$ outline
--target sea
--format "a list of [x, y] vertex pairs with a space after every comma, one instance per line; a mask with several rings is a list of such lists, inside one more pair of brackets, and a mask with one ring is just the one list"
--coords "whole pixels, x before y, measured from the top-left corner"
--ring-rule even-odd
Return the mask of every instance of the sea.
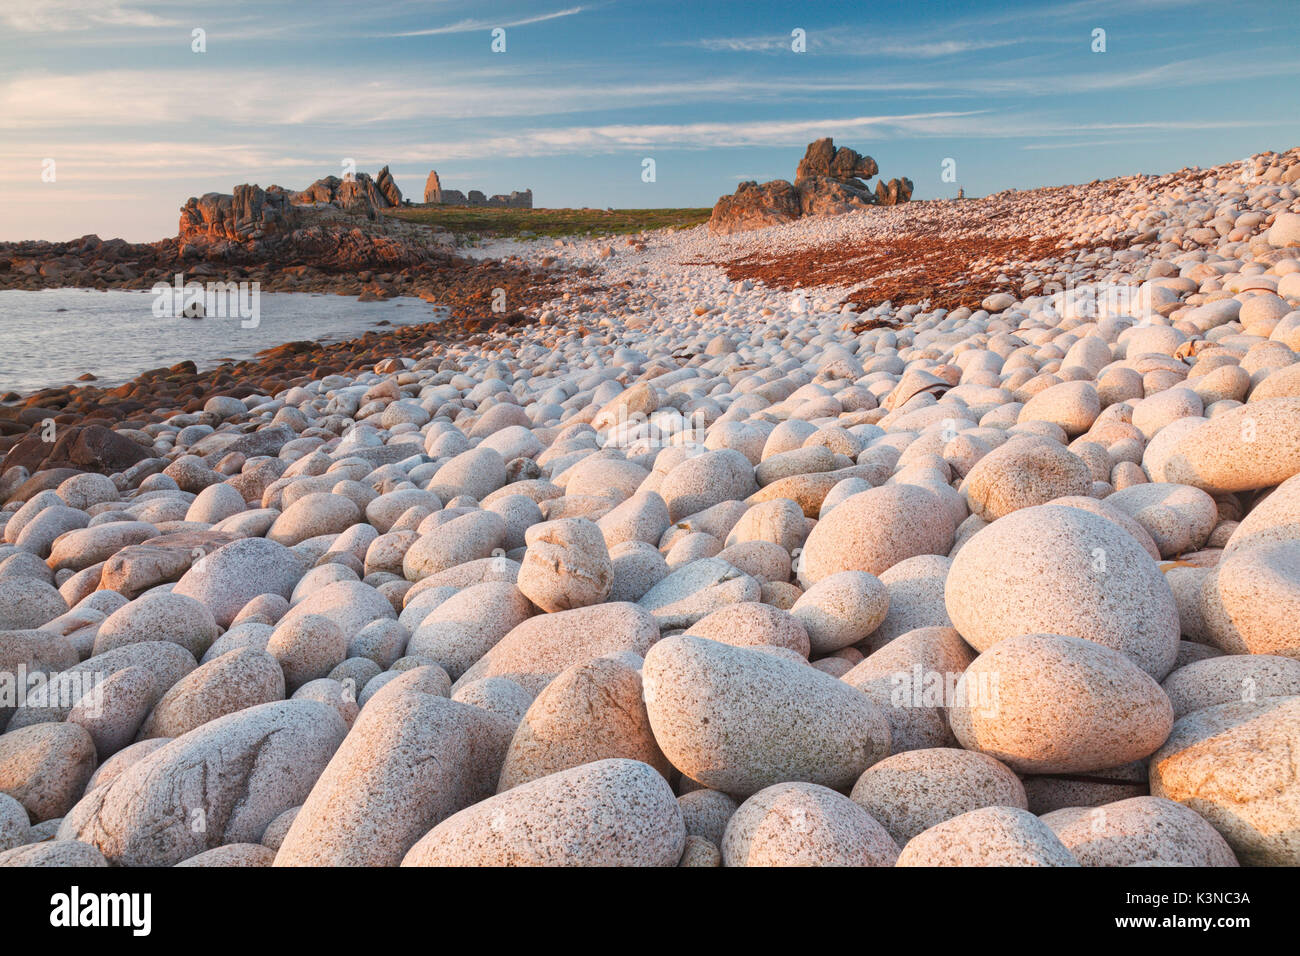
[[95, 385], [118, 385], [147, 370], [193, 360], [201, 372], [228, 360], [247, 359], [266, 349], [296, 340], [343, 341], [383, 327], [430, 323], [446, 318], [446, 310], [418, 298], [401, 297], [379, 302], [359, 302], [353, 297], [314, 293], [259, 293], [255, 317], [248, 313], [192, 318], [156, 307], [158, 296], [152, 291], [98, 290], [69, 288], [34, 291], [0, 289], [0, 391], [30, 392], [42, 388], [70, 384], [87, 372], [96, 376]]

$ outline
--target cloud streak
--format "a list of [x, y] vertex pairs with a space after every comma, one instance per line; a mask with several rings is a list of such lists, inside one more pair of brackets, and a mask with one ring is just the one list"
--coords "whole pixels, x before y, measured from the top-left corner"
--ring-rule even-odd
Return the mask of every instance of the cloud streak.
[[591, 8], [583, 6], [577, 6], [548, 13], [535, 15], [504, 22], [497, 20], [465, 19], [440, 27], [394, 33], [376, 34], [377, 37], [390, 38], [433, 36], [492, 30], [496, 28], [511, 28], [544, 22], [577, 15]]
[[974, 97], [1031, 98], [1211, 85], [1223, 82], [1296, 76], [1295, 61], [1225, 57], [1220, 61], [1183, 59], [1137, 68], [1034, 76], [1013, 64], [1002, 71], [934, 77], [932, 69], [879, 77], [756, 78], [750, 75], [714, 76], [707, 79], [623, 79], [616, 75], [584, 82], [557, 82], [550, 73], [497, 69], [462, 70], [454, 82], [411, 83], [409, 79], [375, 79], [373, 73], [330, 73], [293, 68], [252, 73], [240, 70], [108, 70], [79, 73], [31, 72], [0, 81], [0, 130], [106, 127], [122, 132], [162, 124], [201, 122], [240, 129], [303, 126], [348, 130], [430, 120], [537, 120], [574, 113], [702, 104], [789, 103], [857, 94], [911, 95], [958, 102]]
[[104, 26], [139, 28], [154, 28], [174, 26], [178, 21], [152, 13], [145, 9], [146, 4], [124, 0], [13, 0], [0, 7], [0, 22], [12, 30], [23, 33], [60, 33], [86, 30]]
[[[955, 39], [899, 38], [892, 39], [862, 35], [858, 28], [843, 27], [809, 31], [806, 38], [808, 47], [815, 51], [848, 56], [876, 56], [929, 59], [956, 56], [988, 50], [1032, 43], [1060, 42], [1060, 38], [1005, 37], [980, 40], [968, 38]], [[791, 51], [791, 35], [748, 36], [704, 38], [682, 41], [673, 45], [693, 47], [711, 52], [753, 53], [757, 52], [778, 53]]]

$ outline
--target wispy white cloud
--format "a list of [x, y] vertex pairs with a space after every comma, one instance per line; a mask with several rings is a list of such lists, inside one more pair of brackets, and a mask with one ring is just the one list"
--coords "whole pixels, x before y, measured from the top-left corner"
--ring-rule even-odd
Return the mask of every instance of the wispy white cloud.
[[828, 136], [843, 140], [874, 141], [905, 136], [963, 135], [978, 126], [981, 111], [804, 118], [796, 120], [711, 122], [651, 124], [606, 124], [525, 130], [503, 135], [428, 142], [396, 147], [392, 154], [395, 162], [421, 163], [492, 158], [599, 155], [635, 151], [650, 155], [656, 150], [698, 150], [751, 147], [802, 147], [813, 138]]
[[[577, 125], [427, 142], [395, 142], [387, 136], [357, 141], [351, 155], [363, 169], [386, 163], [427, 170], [430, 164], [506, 158], [605, 154], [636, 151], [781, 146], [797, 147], [820, 135], [882, 139], [904, 135], [939, 135], [969, 131], [979, 111], [879, 115], [773, 121], [704, 122], [673, 124], [619, 124]], [[112, 182], [208, 179], [215, 189], [278, 171], [295, 172], [314, 178], [340, 169], [341, 157], [326, 150], [282, 152], [279, 137], [268, 134], [264, 143], [250, 140], [235, 143], [189, 139], [185, 141], [150, 140], [137, 142], [69, 141], [54, 148], [46, 144], [15, 142], [0, 145], [0, 166], [16, 172], [7, 182], [9, 187], [40, 188], [40, 158], [50, 155], [58, 164], [59, 182]], [[287, 186], [305, 186], [309, 180], [281, 182]]]
[[23, 74], [0, 82], [0, 129], [57, 128], [76, 125], [120, 128], [196, 120], [240, 126], [318, 124], [327, 127], [353, 127], [427, 119], [483, 119], [560, 115], [569, 112], [687, 102], [742, 100], [764, 95], [782, 96], [801, 91], [823, 92], [865, 90], [864, 84], [755, 82], [742, 77], [698, 81], [610, 80], [587, 83], [557, 83], [551, 76], [495, 70], [461, 71], [454, 81], [417, 84], [356, 73], [343, 74], [279, 68], [254, 74], [235, 70], [119, 70], [56, 74], [41, 72]]
[[375, 35], [382, 37], [416, 37], [486, 31], [496, 28], [510, 28], [534, 24], [577, 15], [591, 8], [583, 6], [577, 6], [548, 13], [534, 15], [504, 22], [499, 20], [465, 19], [446, 25], [432, 28]]
[[0, 22], [12, 30], [23, 33], [57, 33], [79, 31], [108, 26], [140, 28], [173, 27], [178, 21], [150, 11], [147, 7], [157, 7], [158, 3], [144, 3], [133, 0], [8, 0], [0, 9]]
[[[928, 59], [956, 56], [982, 51], [1032, 43], [1054, 42], [1057, 38], [1025, 37], [1010, 37], [943, 39], [920, 37], [884, 37], [865, 34], [857, 26], [807, 31], [806, 46], [813, 51], [845, 55]], [[699, 38], [677, 42], [672, 45], [692, 47], [712, 52], [730, 52], [745, 53], [764, 52], [777, 53], [790, 51], [793, 38], [789, 34]]]
[[[1037, 8], [1029, 16], [1023, 8], [990, 6], [981, 12], [960, 17], [936, 14], [925, 17], [922, 27], [909, 30], [887, 29], [881, 30], [865, 29], [860, 22], [805, 29], [807, 49], [834, 54], [926, 59], [958, 56], [994, 49], [1033, 44], [1038, 46], [1086, 42], [1087, 32], [1081, 42], [1076, 27], [1031, 35], [1024, 33], [1026, 24], [1088, 21], [1097, 26], [1109, 26], [1116, 17], [1145, 13], [1167, 13], [1218, 4], [1218, 0], [1074, 0]], [[792, 38], [789, 32], [692, 38], [669, 44], [720, 52], [790, 52]], [[996, 29], [1012, 23], [1018, 28], [1016, 35], [999, 34]]]
[[556, 82], [552, 76], [494, 70], [462, 71], [453, 82], [412, 84], [394, 79], [374, 79], [372, 74], [333, 74], [284, 69], [255, 74], [231, 70], [118, 70], [71, 74], [29, 73], [0, 81], [0, 129], [60, 129], [72, 126], [111, 128], [123, 132], [132, 128], [194, 121], [200, 117], [205, 125], [225, 124], [239, 128], [316, 125], [325, 128], [356, 128], [434, 119], [488, 121], [515, 118], [532, 119], [594, 110], [607, 111], [693, 103], [791, 102], [812, 96], [933, 89], [928, 81], [757, 80], [744, 76], [690, 80], [634, 78], [584, 82]]
[[1264, 126], [1279, 125], [1277, 117], [1266, 120], [1206, 120], [1148, 121], [1120, 123], [1090, 123], [1078, 124], [1071, 128], [1078, 130], [1193, 130], [1232, 129], [1253, 128]]
[[62, 130], [75, 127], [112, 128], [120, 138], [161, 124], [194, 123], [245, 130], [299, 125], [346, 131], [430, 120], [531, 121], [577, 113], [714, 103], [736, 108], [744, 104], [789, 104], [866, 94], [910, 95], [954, 102], [975, 97], [1031, 98], [1207, 85], [1300, 76], [1295, 60], [1259, 58], [1248, 62], [1226, 54], [1222, 59], [1183, 59], [1134, 68], [1035, 75], [1011, 65], [938, 74], [932, 69], [894, 69], [843, 78], [822, 74], [807, 78], [715, 75], [702, 80], [612, 73], [609, 77], [558, 81], [557, 74], [494, 67], [460, 71], [452, 81], [413, 84], [400, 77], [376, 78], [374, 72], [334, 72], [281, 68], [255, 72], [240, 70], [102, 70], [80, 73], [27, 72], [0, 80], [0, 130]]
[[921, 40], [877, 43], [867, 40], [855, 51], [865, 55], [880, 54], [903, 57], [933, 58], [952, 56], [1025, 44], [1043, 42], [1041, 38], [1019, 37], [1001, 39]]

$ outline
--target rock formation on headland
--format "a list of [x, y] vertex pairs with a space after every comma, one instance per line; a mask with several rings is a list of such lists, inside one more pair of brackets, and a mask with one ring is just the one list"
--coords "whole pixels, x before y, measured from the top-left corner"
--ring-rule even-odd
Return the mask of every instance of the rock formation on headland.
[[733, 195], [720, 197], [708, 226], [713, 234], [727, 234], [789, 222], [804, 216], [836, 215], [873, 205], [894, 205], [910, 200], [913, 188], [912, 180], [906, 178], [878, 181], [874, 193], [863, 180], [876, 175], [879, 168], [875, 160], [848, 147], [835, 147], [830, 137], [811, 142], [797, 167], [795, 181], [776, 180], [760, 185], [754, 181], [742, 182]]
[[362, 268], [407, 265], [428, 259], [429, 248], [382, 226], [382, 210], [400, 204], [400, 195], [385, 166], [377, 181], [362, 173], [346, 180], [329, 175], [299, 192], [272, 186], [265, 190], [254, 184], [240, 184], [231, 194], [211, 193], [189, 199], [181, 210], [177, 240], [181, 258], [239, 262], [275, 261], [284, 264], [303, 264], [323, 269], [344, 271]]
[[0, 289], [38, 289], [64, 287], [141, 289], [158, 282], [171, 283], [179, 272], [189, 279], [216, 279], [258, 282], [262, 291], [312, 291], [382, 299], [397, 295], [419, 296], [455, 307], [457, 317], [464, 315], [491, 325], [521, 321], [518, 307], [499, 314], [489, 310], [491, 289], [508, 289], [512, 305], [538, 302], [549, 282], [525, 270], [511, 270], [493, 260], [476, 264], [455, 255], [455, 238], [445, 227], [407, 221], [384, 212], [405, 203], [386, 166], [374, 179], [362, 172], [345, 178], [326, 176], [302, 190], [241, 184], [228, 193], [213, 192], [188, 199], [180, 211], [177, 236], [146, 244], [90, 235], [62, 242], [34, 241], [0, 243]]
[[513, 191], [509, 194], [496, 194], [489, 197], [479, 190], [470, 190], [468, 195], [458, 190], [443, 189], [437, 171], [432, 170], [426, 182], [424, 200], [426, 204], [500, 208], [520, 208], [531, 209], [533, 205], [532, 188], [521, 191]]
[[402, 206], [403, 198], [387, 166], [384, 166], [373, 180], [367, 173], [362, 172], [351, 174], [342, 178], [331, 175], [318, 180], [299, 192], [274, 185], [268, 188], [269, 193], [283, 193], [291, 205], [307, 205], [328, 204], [373, 218], [377, 210]]
[[212, 275], [231, 265], [249, 266], [263, 264], [276, 268], [302, 267], [336, 273], [419, 264], [445, 251], [437, 227], [417, 227], [398, 221], [384, 222], [382, 211], [404, 205], [401, 193], [386, 165], [374, 179], [365, 173], [321, 178], [302, 190], [240, 184], [230, 194], [213, 192], [188, 199], [181, 209], [177, 237], [145, 245], [87, 237], [72, 243], [11, 243], [9, 263], [19, 263], [13, 272], [50, 281], [37, 283], [36, 287], [64, 284], [133, 284], [161, 269]]
[[[279, 251], [303, 256], [305, 262], [315, 255], [318, 266], [339, 266], [351, 261], [377, 264], [411, 260], [411, 251], [386, 248], [392, 245], [358, 233], [357, 216], [374, 223], [382, 218], [382, 210], [403, 205], [402, 195], [386, 165], [375, 178], [361, 172], [341, 178], [331, 175], [318, 180], [302, 190], [289, 190], [274, 184], [265, 190], [253, 183], [236, 186], [232, 194], [212, 193], [190, 198], [182, 208], [178, 234], [183, 256], [197, 254], [237, 259], [256, 258]], [[336, 250], [330, 247], [336, 244], [352, 247]], [[330, 234], [349, 233], [335, 236], [337, 243], [331, 243]], [[342, 219], [336, 213], [348, 214]]]

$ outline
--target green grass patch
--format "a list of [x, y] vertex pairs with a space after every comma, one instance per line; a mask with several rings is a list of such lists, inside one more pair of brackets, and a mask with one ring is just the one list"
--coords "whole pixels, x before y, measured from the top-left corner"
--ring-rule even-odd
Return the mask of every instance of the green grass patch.
[[443, 227], [457, 234], [497, 237], [517, 237], [531, 233], [535, 236], [556, 237], [579, 235], [619, 235], [663, 228], [685, 228], [707, 222], [711, 214], [711, 208], [618, 209], [507, 209], [448, 206], [420, 206], [385, 210], [385, 215], [394, 216], [410, 222]]

